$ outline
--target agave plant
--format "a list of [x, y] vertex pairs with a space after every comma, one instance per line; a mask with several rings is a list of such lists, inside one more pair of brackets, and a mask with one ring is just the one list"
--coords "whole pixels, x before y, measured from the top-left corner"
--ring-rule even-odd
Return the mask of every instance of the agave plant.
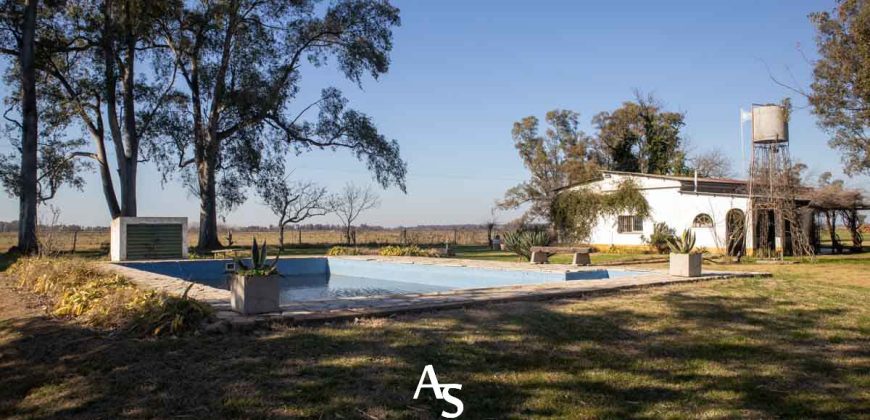
[[668, 239], [668, 245], [673, 253], [678, 254], [689, 254], [694, 249], [695, 241], [695, 234], [689, 229], [685, 229], [682, 233], [680, 237], [673, 236]]
[[235, 262], [242, 272], [250, 275], [267, 276], [277, 272], [277, 263], [280, 255], [280, 251], [271, 264], [267, 261], [267, 248], [265, 239], [260, 247], [255, 237], [252, 242], [251, 255], [251, 263], [250, 265], [240, 258], [236, 258]]
[[545, 231], [518, 231], [514, 232], [505, 232], [503, 238], [505, 248], [527, 259], [531, 256], [531, 247], [536, 246], [545, 246], [549, 244], [550, 240], [549, 233]]

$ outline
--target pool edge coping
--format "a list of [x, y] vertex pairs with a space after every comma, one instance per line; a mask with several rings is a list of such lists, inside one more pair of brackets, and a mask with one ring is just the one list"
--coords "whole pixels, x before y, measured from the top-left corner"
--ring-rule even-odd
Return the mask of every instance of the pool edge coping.
[[[189, 297], [208, 304], [215, 309], [216, 316], [219, 322], [228, 322], [232, 327], [241, 329], [277, 322], [294, 324], [301, 323], [343, 321], [369, 317], [383, 317], [396, 314], [425, 312], [432, 310], [446, 310], [472, 306], [521, 301], [532, 301], [608, 294], [624, 290], [734, 278], [771, 277], [771, 272], [736, 272], [714, 271], [698, 277], [675, 277], [660, 269], [631, 270], [627, 267], [614, 268], [605, 266], [575, 267], [583, 271], [599, 270], [640, 271], [644, 274], [597, 280], [573, 280], [569, 282], [555, 282], [482, 288], [468, 288], [429, 293], [398, 295], [383, 295], [372, 297], [355, 297], [301, 302], [294, 305], [282, 305], [280, 312], [247, 316], [231, 311], [229, 302], [230, 292], [179, 278], [138, 269], [106, 261], [103, 265], [110, 270], [125, 276], [140, 287], [175, 294], [191, 286]], [[503, 264], [518, 270], [517, 263], [489, 261], [479, 265], [477, 260], [450, 259], [449, 263], [459, 261], [469, 263], [458, 266], [489, 269]], [[407, 257], [353, 258], [341, 257], [300, 256], [299, 258], [338, 258], [365, 261], [395, 262], [408, 261]], [[349, 303], [361, 303], [361, 305], [331, 308], [330, 305], [344, 305]], [[367, 300], [381, 301], [382, 305], [366, 305]], [[451, 264], [425, 263], [429, 265], [457, 266]], [[161, 262], [174, 261], [198, 261], [194, 260], [160, 260]], [[304, 308], [319, 306], [324, 308], [311, 310]], [[551, 271], [564, 272], [561, 266]]]

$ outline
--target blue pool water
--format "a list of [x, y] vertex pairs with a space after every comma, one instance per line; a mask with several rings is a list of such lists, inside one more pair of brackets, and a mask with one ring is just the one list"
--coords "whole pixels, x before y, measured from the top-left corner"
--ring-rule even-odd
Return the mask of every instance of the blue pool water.
[[[282, 275], [281, 294], [281, 303], [347, 297], [440, 292], [455, 289], [478, 288], [610, 278], [637, 275], [638, 271], [598, 269], [566, 272], [548, 272], [533, 270], [504, 270], [457, 266], [415, 264], [320, 257], [282, 259], [278, 261], [278, 271]], [[121, 263], [127, 267], [170, 276], [218, 288], [227, 289], [226, 260], [191, 260], [185, 261], [135, 262]]]

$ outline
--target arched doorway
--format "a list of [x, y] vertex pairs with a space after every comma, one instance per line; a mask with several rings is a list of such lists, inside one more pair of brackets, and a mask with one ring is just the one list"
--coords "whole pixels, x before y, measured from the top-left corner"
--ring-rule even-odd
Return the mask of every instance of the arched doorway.
[[726, 215], [726, 227], [727, 249], [728, 255], [733, 256], [745, 255], [745, 236], [746, 232], [745, 225], [745, 215], [742, 210], [734, 208], [728, 211]]

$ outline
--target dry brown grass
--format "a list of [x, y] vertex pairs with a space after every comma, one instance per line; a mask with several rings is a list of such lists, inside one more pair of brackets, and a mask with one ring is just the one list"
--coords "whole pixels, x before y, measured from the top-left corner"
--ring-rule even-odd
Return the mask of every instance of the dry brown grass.
[[21, 258], [6, 271], [8, 276], [16, 282], [18, 288], [43, 298], [50, 315], [75, 321], [80, 324], [106, 331], [127, 332], [138, 335], [178, 334], [197, 330], [203, 320], [211, 315], [211, 307], [186, 298], [139, 288], [122, 276], [104, 270], [91, 261], [75, 258]]
[[[409, 230], [407, 232], [407, 239], [410, 244], [433, 245], [442, 245], [447, 241], [454, 242], [454, 231], [449, 229], [441, 230], [428, 229], [422, 230]], [[359, 230], [357, 234], [357, 244], [387, 245], [402, 243], [400, 229], [388, 230]], [[77, 234], [76, 243], [76, 251], [96, 251], [109, 246], [109, 232], [83, 231]], [[336, 230], [308, 231], [302, 230], [301, 245], [324, 245], [340, 244], [344, 242], [343, 232]], [[234, 246], [249, 246], [254, 237], [274, 245], [278, 244], [278, 233], [271, 231], [252, 232], [248, 231], [232, 231]], [[487, 243], [486, 231], [482, 229], [457, 230], [455, 238], [459, 245], [478, 245]], [[57, 249], [65, 252], [73, 249], [74, 232], [62, 231], [54, 233], [53, 238]], [[1, 232], [0, 237], [0, 251], [4, 251], [16, 244], [18, 235], [14, 232]], [[290, 247], [300, 244], [298, 231], [288, 231], [285, 235], [285, 243]], [[191, 231], [188, 236], [190, 246], [197, 246], [197, 232]], [[221, 242], [227, 246], [226, 232], [221, 231]]]

